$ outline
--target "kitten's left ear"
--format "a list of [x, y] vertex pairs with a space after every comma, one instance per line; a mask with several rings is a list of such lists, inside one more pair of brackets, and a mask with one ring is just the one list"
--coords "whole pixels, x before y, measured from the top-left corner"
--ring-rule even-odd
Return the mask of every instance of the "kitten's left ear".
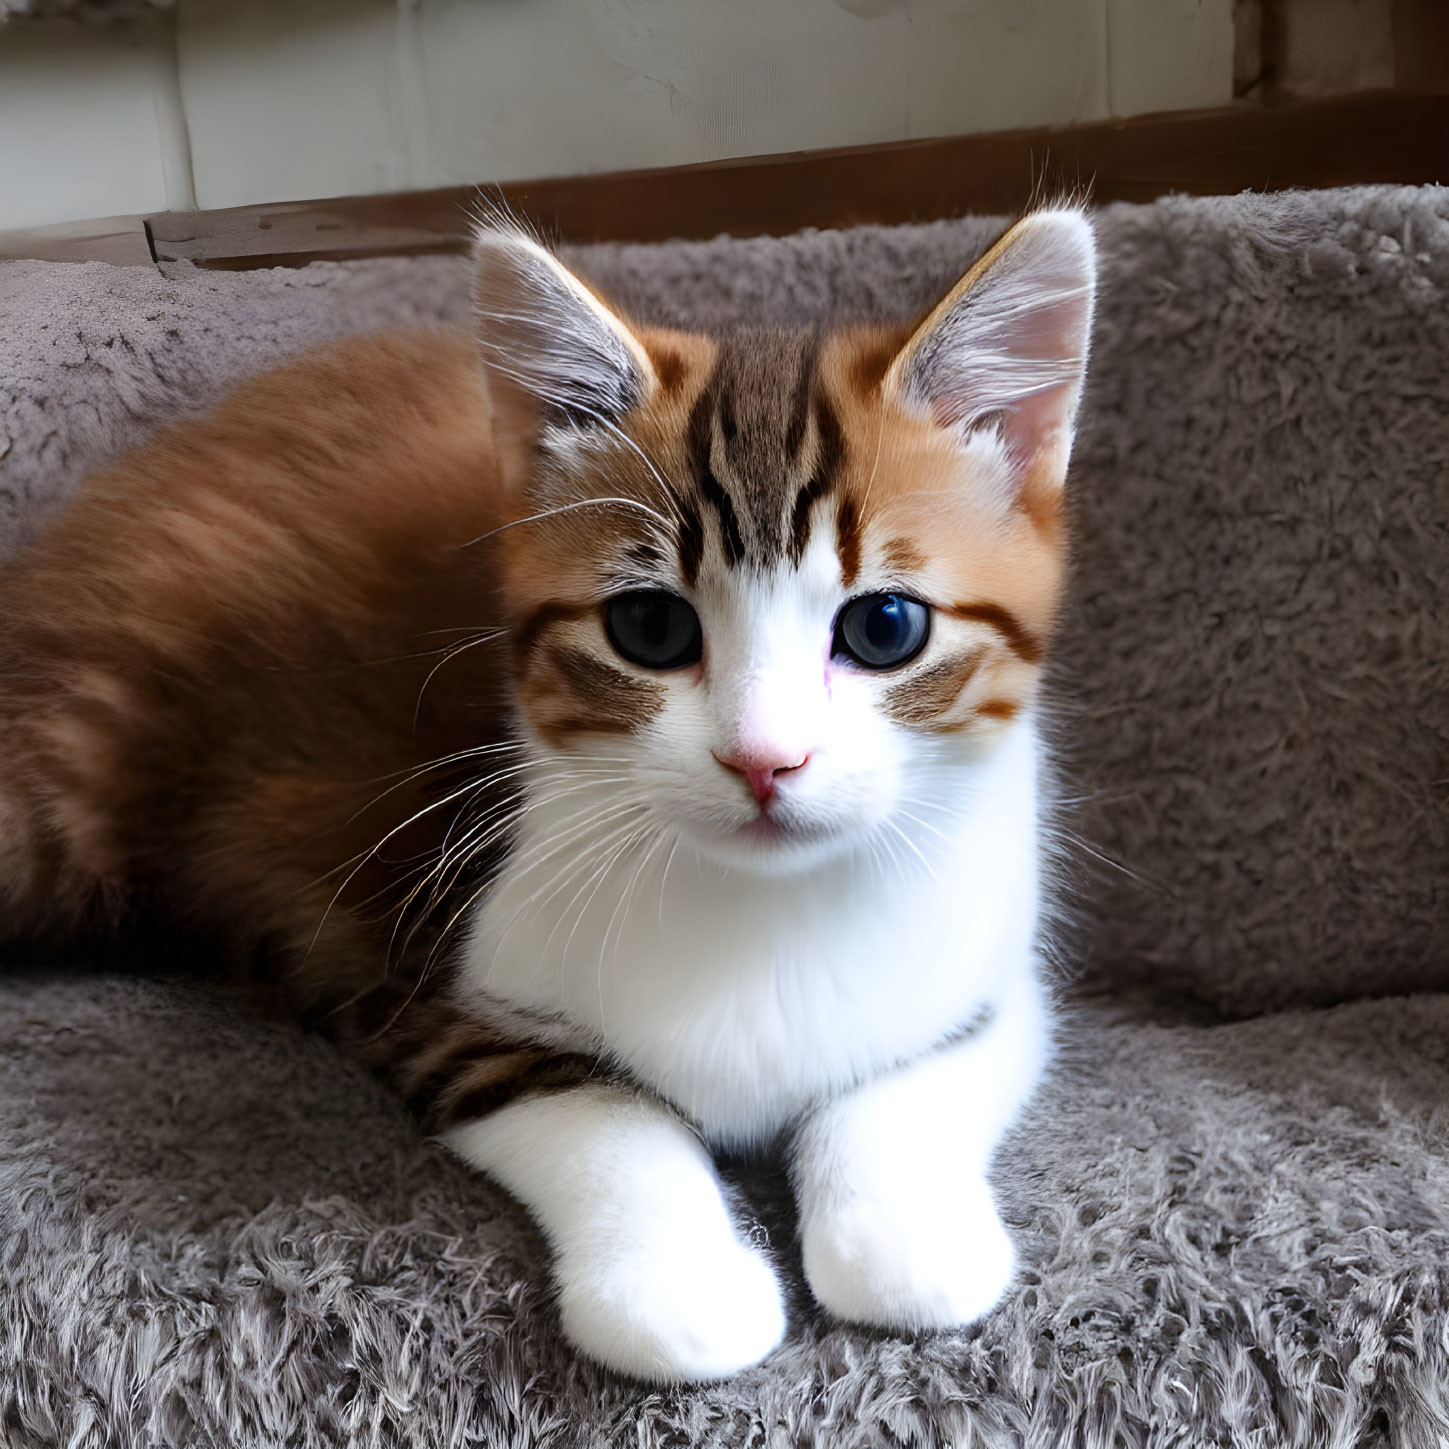
[[546, 421], [563, 422], [582, 429], [616, 422], [645, 397], [656, 379], [646, 352], [621, 319], [539, 243], [518, 226], [498, 219], [481, 224], [475, 232], [473, 301], [480, 349], [496, 402], [503, 403], [510, 425], [534, 431]]
[[1095, 293], [1096, 253], [1091, 224], [1077, 211], [1039, 211], [1016, 224], [979, 260], [918, 328], [887, 371], [884, 388], [929, 411], [939, 425], [955, 432], [963, 442], [979, 428], [998, 425], [1018, 488], [1056, 490], [1064, 480], [1085, 372]]

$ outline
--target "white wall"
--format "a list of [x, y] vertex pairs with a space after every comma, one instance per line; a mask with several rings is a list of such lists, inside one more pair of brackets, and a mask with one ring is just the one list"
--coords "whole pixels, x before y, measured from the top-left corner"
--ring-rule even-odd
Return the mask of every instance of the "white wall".
[[92, 27], [61, 20], [15, 20], [0, 26], [0, 230], [125, 213], [188, 208], [195, 205], [190, 166], [185, 147], [171, 17], [159, 14], [115, 27]]
[[1232, 85], [1232, 0], [181, 0], [170, 15], [101, 30], [16, 20], [0, 30], [0, 230], [118, 213], [230, 205], [686, 163], [747, 155], [1064, 123], [1169, 108], [1228, 104]]

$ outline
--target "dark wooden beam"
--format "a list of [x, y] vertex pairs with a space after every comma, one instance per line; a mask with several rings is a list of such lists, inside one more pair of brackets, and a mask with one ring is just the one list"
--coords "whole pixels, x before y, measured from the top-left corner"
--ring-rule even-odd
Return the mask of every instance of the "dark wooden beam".
[[[1449, 95], [1367, 93], [1269, 108], [1248, 105], [1216, 111], [1171, 113], [1084, 125], [744, 159], [693, 166], [507, 184], [500, 189], [511, 205], [563, 241], [632, 240], [787, 233], [802, 228], [934, 219], [966, 213], [1015, 213], [1042, 195], [1087, 193], [1095, 201], [1147, 201], [1172, 190], [1200, 195], [1379, 182], [1417, 183], [1449, 180]], [[377, 254], [449, 251], [461, 248], [474, 187], [156, 216], [147, 223], [156, 256], [216, 267], [242, 267]]]
[[[562, 241], [633, 240], [786, 233], [808, 226], [829, 227], [935, 219], [973, 212], [1011, 214], [1043, 196], [1086, 193], [1094, 202], [1147, 201], [1165, 193], [1216, 194], [1381, 182], [1412, 184], [1449, 181], [1449, 95], [1395, 91], [1263, 106], [1246, 103], [1222, 110], [1170, 113], [1083, 125], [741, 159], [702, 165], [506, 184], [498, 189], [510, 205]], [[219, 268], [246, 268], [373, 255], [454, 252], [466, 245], [467, 216], [478, 189], [456, 186], [439, 190], [154, 215], [144, 223], [154, 257]]]

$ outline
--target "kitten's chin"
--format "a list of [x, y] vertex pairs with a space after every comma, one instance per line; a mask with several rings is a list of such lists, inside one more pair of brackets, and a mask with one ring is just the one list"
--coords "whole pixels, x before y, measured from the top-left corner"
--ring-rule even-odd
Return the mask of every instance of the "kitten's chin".
[[810, 871], [851, 852], [855, 839], [854, 833], [846, 830], [784, 823], [768, 816], [761, 816], [729, 834], [696, 839], [694, 843], [701, 854], [730, 869], [771, 876]]

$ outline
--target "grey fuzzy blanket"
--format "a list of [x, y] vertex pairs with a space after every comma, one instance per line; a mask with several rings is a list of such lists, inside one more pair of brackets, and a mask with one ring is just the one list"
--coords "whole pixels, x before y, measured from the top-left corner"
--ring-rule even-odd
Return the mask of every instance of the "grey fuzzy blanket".
[[[998, 1161], [998, 1181], [1025, 1263], [1017, 1291], [975, 1331], [906, 1339], [826, 1323], [800, 1289], [789, 1209], [766, 1163], [737, 1167], [796, 1289], [789, 1342], [758, 1369], [719, 1387], [647, 1392], [578, 1362], [557, 1337], [538, 1238], [512, 1203], [421, 1140], [398, 1106], [316, 1039], [252, 1019], [213, 989], [170, 976], [10, 968], [0, 986], [0, 1439], [27, 1444], [735, 1445], [1438, 1446], [1449, 1442], [1449, 1000], [1446, 778], [1445, 466], [1449, 461], [1449, 195], [1379, 190], [1111, 207], [1102, 214], [1106, 291], [1073, 497], [1080, 563], [1059, 653], [1057, 729], [1077, 805], [1079, 923], [1063, 952], [1078, 980], [1061, 1069]], [[432, 258], [233, 275], [17, 264], [0, 267], [0, 547], [16, 548], [91, 461], [290, 349], [345, 331], [463, 314], [461, 265]], [[957, 275], [995, 229], [983, 221], [757, 241], [595, 249], [574, 258], [636, 310], [683, 319], [911, 311]]]

